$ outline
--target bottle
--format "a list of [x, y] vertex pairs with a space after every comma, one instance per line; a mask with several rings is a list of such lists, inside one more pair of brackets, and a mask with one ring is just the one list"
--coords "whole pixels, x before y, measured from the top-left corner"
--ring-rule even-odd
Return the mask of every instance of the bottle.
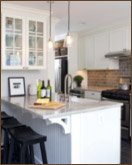
[[45, 98], [46, 96], [46, 90], [44, 81], [42, 81], [41, 94], [41, 98]]
[[46, 88], [46, 97], [49, 98], [50, 102], [52, 98], [51, 94], [52, 96], [52, 89], [50, 84], [50, 80], [48, 80], [48, 84]]
[[41, 90], [42, 84], [41, 80], [38, 80], [37, 93], [37, 99], [41, 98]]

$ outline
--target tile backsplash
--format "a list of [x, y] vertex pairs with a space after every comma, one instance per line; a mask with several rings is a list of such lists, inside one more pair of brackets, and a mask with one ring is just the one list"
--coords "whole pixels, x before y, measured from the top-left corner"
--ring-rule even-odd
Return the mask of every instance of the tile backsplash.
[[131, 59], [127, 59], [123, 60], [125, 59], [120, 59], [119, 64], [119, 69], [120, 67], [119, 71], [120, 77], [131, 77]]
[[120, 59], [119, 64], [119, 70], [94, 70], [88, 71], [88, 86], [92, 86], [107, 87], [111, 87], [116, 88], [118, 87], [119, 79], [122, 77], [131, 77], [131, 60], [129, 59]]

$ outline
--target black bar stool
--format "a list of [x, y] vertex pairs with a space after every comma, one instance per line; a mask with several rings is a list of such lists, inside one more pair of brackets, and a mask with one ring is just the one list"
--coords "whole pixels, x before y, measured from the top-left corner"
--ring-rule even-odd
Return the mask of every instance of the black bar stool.
[[[4, 112], [1, 112], [1, 120], [9, 118], [11, 118], [11, 116], [9, 116], [6, 112], [2, 111]], [[1, 128], [1, 140], [3, 136], [3, 132]], [[5, 149], [4, 148], [4, 145], [1, 145], [1, 150]]]
[[8, 115], [4, 112], [1, 112], [1, 120], [4, 119], [10, 118], [12, 117]]
[[[8, 115], [4, 112], [1, 112], [1, 120], [9, 118], [10, 118], [12, 117]], [[1, 131], [1, 137], [3, 137], [2, 132], [2, 128]], [[1, 146], [1, 148], [2, 150], [4, 146]]]
[[40, 135], [32, 130], [30, 127], [24, 126], [20, 126], [22, 127], [10, 129], [9, 134], [10, 132], [11, 138], [11, 142], [9, 151], [8, 164], [12, 164], [12, 158], [14, 150], [14, 147], [15, 143], [19, 143], [21, 147], [20, 156], [20, 164], [25, 164], [28, 162], [25, 162], [25, 152], [27, 148], [29, 152], [29, 162], [27, 163], [32, 164], [36, 163], [34, 161], [34, 154], [33, 145], [39, 143], [40, 145], [41, 152], [43, 163], [43, 164], [47, 164], [48, 162], [47, 163], [47, 158], [46, 153], [45, 146], [44, 142], [48, 139], [46, 138], [48, 137]]
[[18, 127], [23, 125], [19, 123], [15, 118], [11, 117], [9, 118], [5, 118], [1, 120], [1, 127], [3, 131], [4, 129], [4, 145], [3, 156], [4, 154], [3, 160], [3, 164], [6, 164], [7, 162], [8, 155], [9, 143], [9, 130], [12, 128]]

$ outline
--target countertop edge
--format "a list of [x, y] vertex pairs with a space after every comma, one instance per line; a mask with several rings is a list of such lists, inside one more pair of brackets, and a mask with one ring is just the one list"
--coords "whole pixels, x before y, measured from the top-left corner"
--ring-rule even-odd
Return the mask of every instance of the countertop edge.
[[[1, 98], [1, 102], [2, 101], [6, 103], [11, 104], [13, 106], [18, 107], [23, 110], [24, 110], [28, 113], [32, 113], [30, 114], [35, 115], [42, 119], [46, 120], [47, 119], [57, 118], [62, 117], [68, 116], [76, 114], [89, 112], [100, 111], [106, 109], [117, 107], [120, 107], [124, 104], [120, 103], [116, 103], [113, 105], [105, 105], [97, 108], [97, 107], [90, 108], [88, 109], [84, 109], [79, 111], [75, 111], [69, 112], [69, 111], [67, 112], [59, 113], [59, 110], [56, 111], [56, 113], [48, 115], [47, 114], [45, 115], [40, 115], [36, 113], [33, 111], [32, 110], [31, 108], [27, 109], [29, 108], [22, 107], [16, 104], [14, 104], [8, 101]], [[33, 109], [33, 110], [37, 110], [38, 109]], [[61, 107], [60, 111], [62, 109]]]

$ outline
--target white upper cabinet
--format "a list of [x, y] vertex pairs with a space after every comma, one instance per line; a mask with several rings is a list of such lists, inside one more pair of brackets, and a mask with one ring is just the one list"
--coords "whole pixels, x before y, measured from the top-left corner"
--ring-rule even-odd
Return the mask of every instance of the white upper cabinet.
[[31, 69], [43, 69], [45, 65], [45, 44], [44, 40], [45, 36], [44, 31], [45, 33], [45, 27], [44, 29], [45, 25], [44, 22], [41, 20], [36, 20], [32, 18], [33, 19], [28, 19], [27, 22], [27, 35], [25, 36], [29, 37], [27, 39], [27, 55], [26, 66]]
[[2, 11], [2, 69], [5, 70], [19, 70], [23, 69], [30, 70], [34, 69], [36, 70], [45, 69], [46, 67], [46, 22], [44, 18], [38, 17], [39, 15], [36, 16], [32, 14], [28, 15], [30, 13], [25, 14], [25, 13], [21, 15], [21, 12], [8, 11], [4, 10], [6, 11]]
[[85, 50], [84, 56], [85, 56], [84, 60], [85, 58], [85, 68], [88, 69], [94, 69], [95, 67], [95, 57], [94, 50], [95, 52], [94, 45], [94, 38], [95, 37], [91, 36], [87, 38], [85, 38], [84, 50]]
[[24, 18], [22, 17], [11, 15], [4, 15], [3, 13], [2, 18], [2, 68], [5, 69], [21, 69], [24, 67], [25, 63], [24, 59], [25, 55], [24, 35]]
[[85, 43], [83, 38], [81, 38], [78, 42], [78, 70], [85, 69], [86, 69], [85, 66], [85, 61], [84, 54], [85, 53], [84, 49], [85, 51], [84, 46]]
[[78, 62], [79, 66], [78, 68], [80, 69], [95, 70], [112, 70], [119, 69], [119, 61], [120, 60], [116, 59], [105, 58], [105, 55], [110, 52], [123, 51], [121, 50], [126, 49], [131, 50], [131, 26], [127, 26], [126, 24], [126, 26], [119, 28], [108, 29], [107, 31], [105, 28], [105, 32], [99, 32], [91, 33], [87, 35], [84, 35], [79, 38], [79, 43], [81, 43], [79, 46]]
[[100, 33], [99, 35], [95, 35], [95, 69], [109, 69], [108, 63], [108, 59], [103, 56], [107, 53], [108, 53], [109, 49], [109, 35], [106, 31], [106, 33]]
[[122, 51], [124, 49], [129, 49], [130, 51], [131, 47], [131, 28], [129, 27], [125, 27], [121, 28], [110, 31], [110, 50], [111, 52]]
[[131, 50], [131, 27], [129, 25], [127, 28], [127, 49], [130, 50]]

